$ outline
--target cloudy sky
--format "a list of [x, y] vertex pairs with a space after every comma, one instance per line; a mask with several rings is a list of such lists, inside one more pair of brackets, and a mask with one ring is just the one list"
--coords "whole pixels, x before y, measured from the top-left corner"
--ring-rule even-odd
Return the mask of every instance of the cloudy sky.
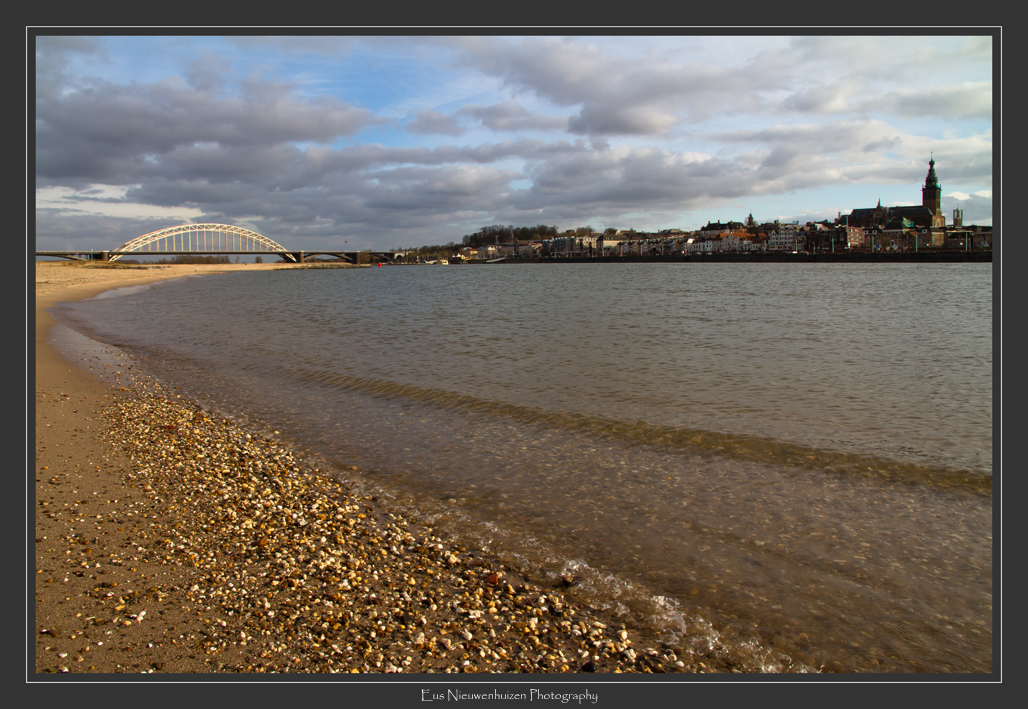
[[40, 36], [35, 38], [36, 249], [105, 249], [166, 226], [203, 221], [243, 225], [293, 248], [383, 249], [455, 242], [487, 225], [696, 230], [711, 220], [820, 220], [861, 207], [919, 204], [930, 155], [935, 157], [948, 222], [956, 205], [964, 209], [964, 223], [992, 224], [992, 38], [987, 36], [808, 36], [484, 37], [402, 37]]

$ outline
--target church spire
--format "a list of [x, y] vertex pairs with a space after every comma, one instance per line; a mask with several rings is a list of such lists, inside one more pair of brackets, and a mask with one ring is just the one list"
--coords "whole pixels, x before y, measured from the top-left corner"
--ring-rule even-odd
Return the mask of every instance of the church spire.
[[925, 186], [926, 189], [941, 189], [935, 170], [935, 162], [932, 154], [929, 165], [930, 165], [928, 173], [926, 177]]
[[941, 196], [942, 190], [935, 171], [935, 163], [933, 153], [930, 158], [929, 169], [922, 192], [922, 205], [930, 210], [932, 214], [932, 221], [931, 226], [945, 226], [945, 218], [942, 213], [941, 208]]

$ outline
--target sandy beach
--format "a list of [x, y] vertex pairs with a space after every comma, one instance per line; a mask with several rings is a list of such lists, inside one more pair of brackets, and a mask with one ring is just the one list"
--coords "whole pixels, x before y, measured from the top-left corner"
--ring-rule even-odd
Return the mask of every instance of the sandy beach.
[[604, 612], [575, 604], [561, 587], [546, 586], [415, 520], [406, 519], [356, 495], [271, 431], [246, 430], [145, 378], [133, 384], [117, 380], [117, 352], [104, 375], [69, 360], [50, 344], [51, 317], [44, 310], [56, 302], [88, 297], [111, 288], [199, 274], [280, 268], [281, 264], [126, 266], [41, 262], [36, 265], [35, 366], [35, 669], [37, 673], [232, 673], [729, 672], [745, 660], [660, 643]]

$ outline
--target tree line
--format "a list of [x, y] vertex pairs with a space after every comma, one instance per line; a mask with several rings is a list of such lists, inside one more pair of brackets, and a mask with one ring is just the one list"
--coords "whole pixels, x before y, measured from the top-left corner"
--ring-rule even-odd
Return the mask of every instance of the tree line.
[[522, 241], [531, 241], [557, 237], [558, 233], [558, 226], [541, 225], [521, 227], [498, 224], [483, 227], [476, 233], [463, 236], [462, 246], [474, 248], [487, 245], [502, 244], [512, 244], [515, 240]]
[[[445, 244], [428, 245], [408, 249], [424, 259], [447, 258], [463, 247], [476, 248], [483, 246], [510, 244], [516, 241], [538, 241], [555, 238], [562, 235], [558, 226], [541, 224], [533, 226], [516, 227], [512, 225], [495, 224], [483, 227], [475, 233], [464, 235], [460, 244], [452, 241]], [[591, 236], [599, 233], [591, 227], [586, 226], [571, 230], [567, 230], [563, 235], [573, 235], [577, 237]], [[606, 228], [603, 233], [607, 235], [614, 235], [618, 230], [614, 228]]]

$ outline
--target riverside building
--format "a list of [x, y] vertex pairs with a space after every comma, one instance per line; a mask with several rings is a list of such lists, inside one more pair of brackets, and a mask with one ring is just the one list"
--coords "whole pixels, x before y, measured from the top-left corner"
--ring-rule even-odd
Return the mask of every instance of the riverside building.
[[929, 169], [922, 190], [922, 206], [912, 206], [883, 207], [879, 201], [875, 208], [854, 209], [848, 216], [847, 225], [851, 227], [873, 228], [882, 229], [891, 223], [907, 221], [914, 227], [933, 229], [938, 228], [944, 229], [946, 225], [945, 217], [941, 208], [941, 199], [942, 189], [935, 170], [935, 162], [933, 156], [929, 162]]

